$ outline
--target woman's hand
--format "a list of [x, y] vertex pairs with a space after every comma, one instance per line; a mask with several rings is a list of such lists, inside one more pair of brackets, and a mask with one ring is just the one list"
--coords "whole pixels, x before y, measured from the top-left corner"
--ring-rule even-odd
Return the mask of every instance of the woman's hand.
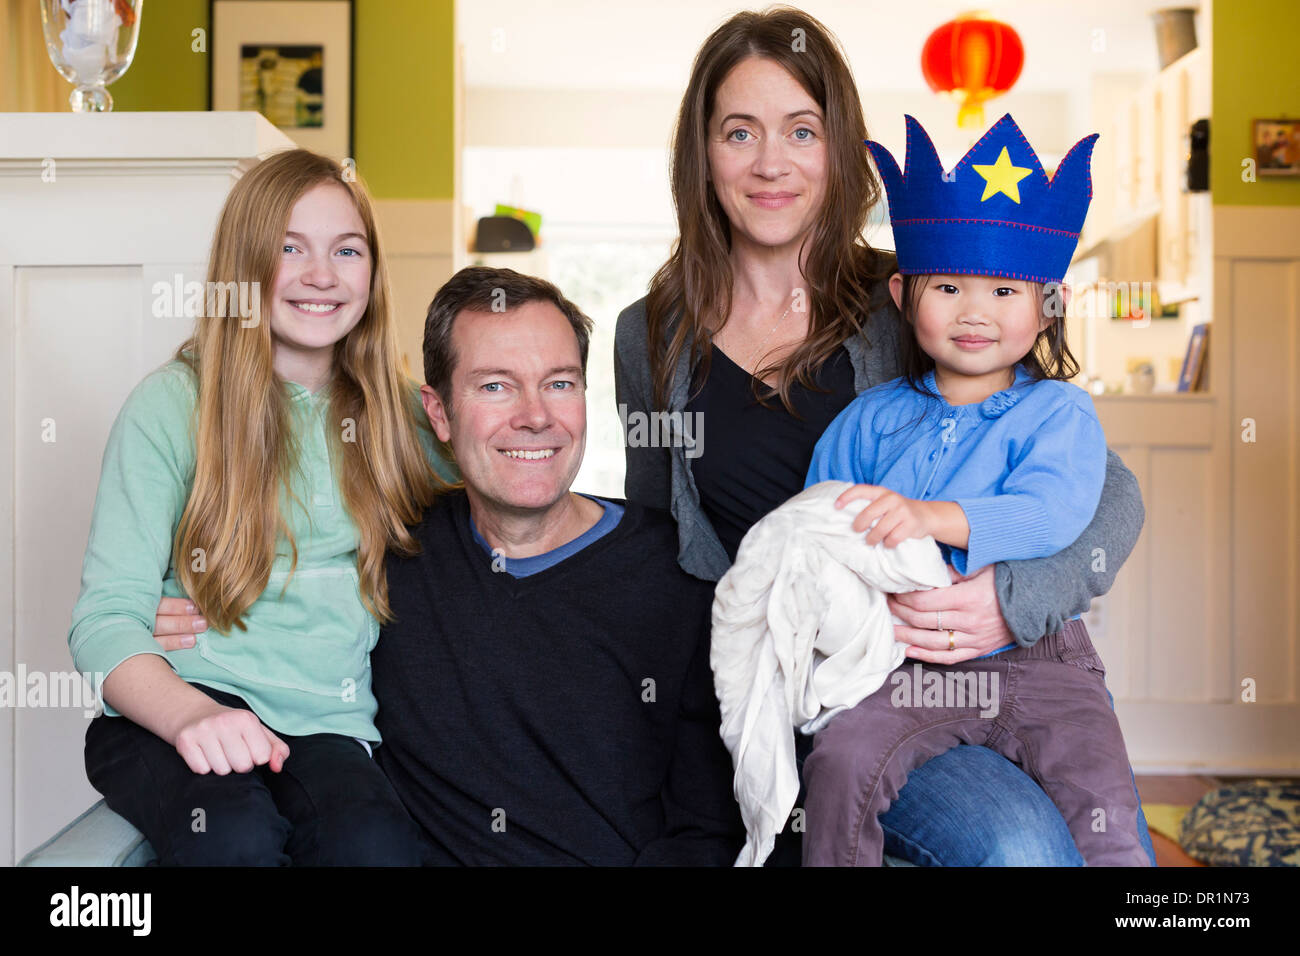
[[[908, 498], [881, 486], [858, 484], [846, 490], [836, 499], [835, 506], [840, 509], [856, 499], [868, 499], [870, 503], [855, 518], [852, 527], [857, 532], [870, 531], [864, 542], [869, 545], [883, 542], [886, 547], [895, 547], [907, 538], [922, 538], [934, 533], [932, 503]], [[877, 523], [871, 529], [872, 521]]]
[[[949, 564], [948, 571], [953, 583], [943, 588], [888, 595], [887, 600], [891, 612], [905, 623], [895, 626], [895, 639], [908, 645], [906, 657], [937, 664], [950, 664], [975, 658], [1015, 641], [1003, 618], [995, 589], [994, 565], [989, 564], [970, 577], [962, 577]], [[949, 629], [953, 632], [954, 650], [949, 650]]]
[[197, 774], [215, 773], [219, 775], [250, 772], [255, 766], [267, 764], [273, 772], [279, 772], [290, 753], [288, 745], [264, 726], [252, 711], [228, 707], [209, 699], [206, 704], [198, 706], [187, 717], [175, 736], [174, 745], [191, 770]]
[[205, 619], [199, 615], [196, 606], [184, 598], [174, 598], [164, 597], [160, 600], [155, 619], [154, 638], [164, 650], [171, 651], [195, 646], [197, 633], [206, 630], [207, 624]]

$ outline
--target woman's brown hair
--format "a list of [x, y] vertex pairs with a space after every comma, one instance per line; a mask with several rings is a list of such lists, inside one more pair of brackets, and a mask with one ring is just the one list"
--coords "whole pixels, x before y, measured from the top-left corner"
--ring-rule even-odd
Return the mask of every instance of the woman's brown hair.
[[666, 409], [674, 371], [684, 350], [701, 359], [699, 381], [707, 375], [711, 354], [711, 337], [724, 324], [733, 304], [729, 221], [709, 182], [708, 127], [719, 86], [734, 67], [751, 56], [771, 60], [787, 70], [822, 110], [827, 134], [828, 165], [824, 204], [810, 233], [804, 275], [808, 287], [809, 329], [808, 337], [780, 361], [755, 372], [759, 379], [778, 372], [777, 394], [793, 414], [790, 389], [794, 381], [813, 388], [815, 371], [849, 335], [864, 335], [862, 325], [885, 266], [861, 237], [870, 210], [880, 198], [880, 188], [863, 144], [868, 137], [856, 86], [838, 43], [820, 22], [800, 10], [777, 6], [762, 12], [742, 12], [722, 24], [698, 51], [677, 118], [671, 157], [671, 185], [680, 235], [669, 258], [652, 279], [646, 301], [651, 374], [657, 406]]
[[[269, 318], [284, 236], [294, 206], [307, 191], [324, 183], [346, 189], [364, 225], [372, 266], [369, 303], [355, 327], [335, 345], [329, 391], [327, 443], [344, 502], [359, 534], [357, 561], [362, 603], [380, 621], [390, 620], [384, 559], [387, 548], [408, 556], [419, 549], [409, 530], [443, 484], [427, 458], [418, 431], [430, 427], [415, 410], [412, 385], [400, 370], [385, 260], [371, 203], [362, 184], [328, 158], [300, 149], [279, 152], [252, 167], [233, 187], [221, 211], [210, 254], [207, 307], [192, 336], [175, 354], [195, 372], [199, 390], [194, 422], [196, 464], [192, 488], [174, 537], [172, 560], [184, 591], [218, 632], [247, 629], [241, 617], [266, 589], [281, 532], [292, 552], [291, 577], [299, 551], [279, 506], [280, 490], [302, 508], [292, 478], [301, 472], [291, 425], [290, 395], [273, 367], [273, 345]], [[218, 299], [218, 290], [234, 288], [248, 282], [257, 297], [258, 321], [247, 322]]]

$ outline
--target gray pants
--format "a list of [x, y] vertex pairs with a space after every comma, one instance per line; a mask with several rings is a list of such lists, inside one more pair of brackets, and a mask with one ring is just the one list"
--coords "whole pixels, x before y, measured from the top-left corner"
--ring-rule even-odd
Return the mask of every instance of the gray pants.
[[1138, 800], [1122, 735], [1103, 681], [1105, 670], [1081, 620], [1075, 620], [1026, 649], [1018, 646], [991, 657], [942, 666], [909, 661], [892, 673], [883, 686], [852, 709], [839, 713], [815, 737], [813, 750], [804, 764], [806, 830], [803, 841], [804, 866], [880, 866], [885, 838], [878, 817], [888, 810], [914, 767], [960, 744], [982, 745], [1012, 760], [1038, 783], [1061, 811], [1081, 855], [1088, 866], [1150, 866], [1150, 859], [1140, 842], [1137, 822]]

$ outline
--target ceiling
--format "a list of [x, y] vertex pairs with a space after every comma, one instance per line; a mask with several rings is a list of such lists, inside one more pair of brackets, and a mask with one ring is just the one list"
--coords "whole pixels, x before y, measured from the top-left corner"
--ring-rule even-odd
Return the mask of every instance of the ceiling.
[[[693, 54], [712, 30], [743, 5], [715, 0], [470, 0], [457, 5], [457, 33], [465, 51], [465, 83], [471, 87], [554, 89], [646, 89], [680, 91], [686, 82]], [[1016, 88], [1023, 91], [1082, 93], [1094, 72], [1154, 73], [1158, 68], [1152, 10], [1178, 5], [1156, 0], [1005, 0], [982, 8], [1018, 29], [1026, 49], [1026, 63]], [[949, 0], [864, 0], [809, 1], [798, 5], [830, 28], [845, 46], [860, 89], [912, 91], [927, 89], [919, 67], [919, 54], [926, 37], [936, 26], [975, 6]], [[1208, 2], [1200, 3], [1198, 41], [1205, 44]]]

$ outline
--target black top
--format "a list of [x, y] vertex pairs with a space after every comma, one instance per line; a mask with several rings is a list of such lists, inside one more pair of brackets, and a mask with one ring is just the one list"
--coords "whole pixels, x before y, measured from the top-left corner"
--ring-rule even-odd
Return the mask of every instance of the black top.
[[819, 368], [814, 381], [822, 391], [813, 391], [795, 382], [790, 390], [792, 403], [802, 419], [792, 416], [774, 393], [765, 406], [756, 399], [751, 375], [714, 346], [709, 374], [701, 391], [688, 401], [685, 411], [702, 414], [703, 440], [698, 442], [702, 453], [689, 464], [700, 495], [701, 506], [733, 563], [742, 538], [754, 523], [803, 489], [815, 444], [834, 418], [856, 397], [854, 372], [848, 352], [841, 346]]
[[677, 534], [670, 516], [629, 502], [617, 527], [559, 563], [522, 579], [493, 571], [491, 557], [472, 539], [467, 498], [462, 490], [437, 499], [414, 530], [423, 552], [411, 558], [387, 556], [389, 594], [396, 620], [385, 628], [371, 657], [382, 744], [376, 756], [406, 807], [423, 828], [438, 863], [532, 865], [733, 864], [745, 833], [732, 792], [732, 763], [719, 734], [721, 719], [708, 660], [712, 584], [687, 575], [676, 564]]

